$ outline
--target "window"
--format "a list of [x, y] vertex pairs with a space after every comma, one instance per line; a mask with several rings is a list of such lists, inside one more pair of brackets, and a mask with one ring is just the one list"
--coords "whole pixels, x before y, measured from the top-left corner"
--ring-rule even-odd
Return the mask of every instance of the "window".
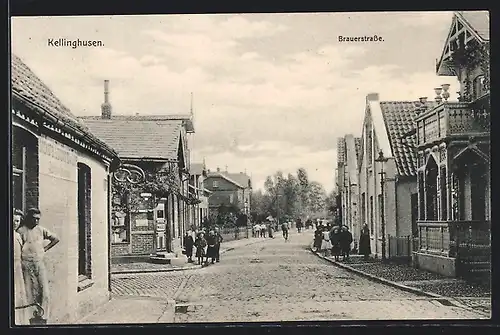
[[476, 99], [487, 93], [487, 92], [484, 85], [485, 78], [484, 75], [480, 75], [476, 77], [475, 77], [473, 81], [473, 98]]
[[214, 180], [212, 186], [213, 184], [213, 188], [218, 188], [219, 186], [219, 181], [218, 180]]
[[440, 192], [441, 200], [440, 198], [441, 214], [441, 220], [445, 221], [446, 220], [448, 219], [447, 205], [448, 201], [447, 192], [448, 192], [447, 187], [447, 176], [446, 169], [445, 167], [441, 167], [440, 174]]
[[411, 194], [411, 215], [412, 229], [412, 233], [413, 237], [417, 237], [418, 235], [418, 226], [417, 222], [418, 216], [418, 193], [415, 193]]
[[91, 240], [92, 242], [91, 233], [91, 169], [86, 165], [78, 162], [78, 244], [78, 274], [84, 278], [82, 279], [90, 279], [92, 270], [91, 257]]
[[28, 131], [14, 125], [12, 129], [12, 193], [13, 207], [20, 210], [25, 211], [31, 207], [38, 207], [38, 180], [39, 176], [38, 159], [38, 138]]
[[366, 194], [364, 193], [362, 193], [361, 198], [361, 218], [363, 226], [365, 224], [367, 220], [366, 215]]
[[373, 236], [374, 228], [374, 207], [373, 196], [370, 196], [370, 231]]

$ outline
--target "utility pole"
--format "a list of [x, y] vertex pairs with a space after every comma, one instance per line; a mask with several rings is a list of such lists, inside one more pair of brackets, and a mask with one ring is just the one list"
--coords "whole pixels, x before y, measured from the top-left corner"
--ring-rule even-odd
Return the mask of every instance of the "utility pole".
[[384, 163], [388, 161], [388, 159], [384, 157], [383, 151], [381, 150], [380, 149], [379, 156], [375, 161], [381, 163], [381, 172], [379, 172], [380, 176], [381, 176], [380, 180], [381, 186], [381, 210], [380, 208], [381, 214], [381, 219], [382, 239], [382, 261], [386, 261], [386, 251], [385, 216], [385, 211], [384, 188], [385, 180]]

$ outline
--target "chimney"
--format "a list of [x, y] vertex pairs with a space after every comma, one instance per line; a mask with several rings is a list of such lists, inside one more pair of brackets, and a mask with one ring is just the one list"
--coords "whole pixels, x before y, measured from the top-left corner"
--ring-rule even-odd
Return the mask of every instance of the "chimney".
[[101, 118], [104, 119], [111, 119], [111, 112], [112, 108], [110, 103], [109, 102], [109, 80], [104, 80], [104, 101], [102, 105], [101, 106]]
[[370, 101], [378, 101], [379, 99], [379, 94], [377, 93], [371, 93], [367, 94], [366, 99], [367, 104]]
[[218, 166], [217, 168], [217, 172], [220, 172], [220, 168]]

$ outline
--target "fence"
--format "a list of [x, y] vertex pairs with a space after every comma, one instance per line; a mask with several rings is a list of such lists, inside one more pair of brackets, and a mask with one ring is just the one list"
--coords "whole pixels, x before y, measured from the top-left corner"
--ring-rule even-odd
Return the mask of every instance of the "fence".
[[243, 239], [248, 237], [247, 227], [237, 227], [235, 228], [222, 228], [220, 229], [220, 233], [225, 242], [235, 240]]
[[418, 249], [418, 239], [411, 236], [394, 236], [388, 235], [388, 258], [396, 258], [407, 259], [411, 260], [412, 253]]

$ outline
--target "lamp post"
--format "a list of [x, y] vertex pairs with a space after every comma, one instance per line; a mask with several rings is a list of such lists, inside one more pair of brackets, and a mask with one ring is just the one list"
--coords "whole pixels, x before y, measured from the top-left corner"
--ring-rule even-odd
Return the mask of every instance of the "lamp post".
[[381, 151], [380, 149], [378, 158], [374, 160], [381, 163], [381, 170], [379, 173], [381, 177], [380, 179], [381, 187], [381, 210], [380, 208], [381, 214], [381, 219], [382, 239], [382, 260], [386, 262], [386, 247], [385, 224], [385, 217], [384, 190], [385, 176], [384, 167], [384, 163], [388, 161], [388, 158], [385, 158], [382, 149]]
[[248, 200], [245, 200], [244, 205], [244, 210], [246, 221], [246, 235], [248, 239], [249, 237], [249, 230], [248, 207]]

